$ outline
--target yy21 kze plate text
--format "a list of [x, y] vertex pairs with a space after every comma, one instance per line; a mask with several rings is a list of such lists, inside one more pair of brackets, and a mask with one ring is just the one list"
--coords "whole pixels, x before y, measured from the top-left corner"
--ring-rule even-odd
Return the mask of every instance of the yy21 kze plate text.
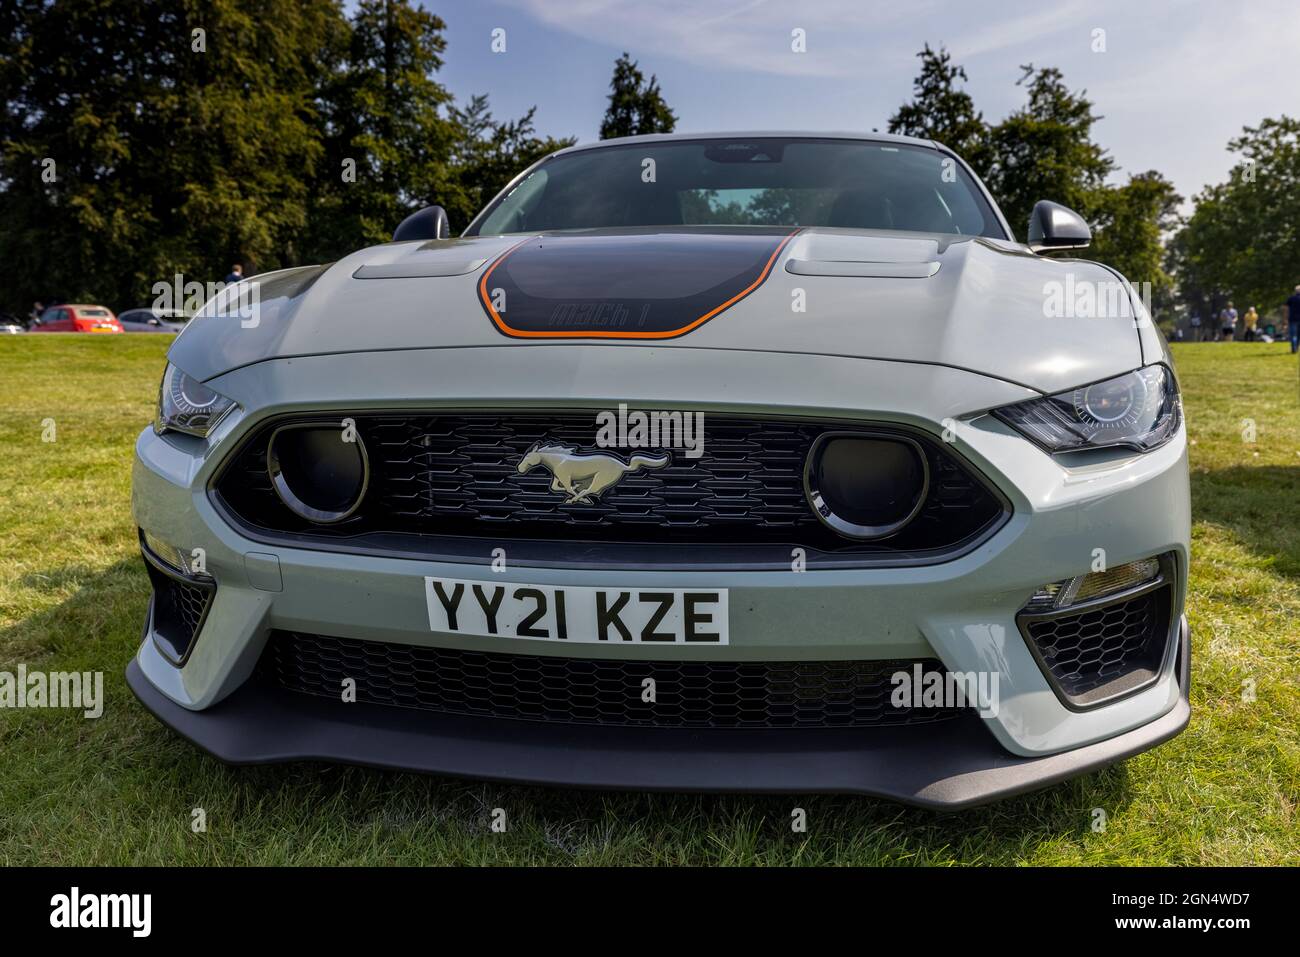
[[424, 578], [431, 630], [477, 636], [589, 643], [699, 644], [728, 645], [728, 593], [726, 589], [633, 589], [553, 586], [515, 582], [462, 580], [430, 577]]

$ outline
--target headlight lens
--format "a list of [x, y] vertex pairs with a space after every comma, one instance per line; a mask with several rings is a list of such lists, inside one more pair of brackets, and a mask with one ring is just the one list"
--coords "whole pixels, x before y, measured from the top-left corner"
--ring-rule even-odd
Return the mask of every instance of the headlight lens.
[[1026, 401], [994, 410], [993, 414], [1050, 452], [1122, 446], [1146, 452], [1165, 443], [1175, 434], [1181, 421], [1181, 404], [1176, 382], [1171, 370], [1159, 363], [1127, 374], [1050, 396]]
[[233, 400], [221, 395], [169, 363], [162, 378], [154, 428], [157, 433], [173, 430], [204, 438], [217, 423], [235, 404]]

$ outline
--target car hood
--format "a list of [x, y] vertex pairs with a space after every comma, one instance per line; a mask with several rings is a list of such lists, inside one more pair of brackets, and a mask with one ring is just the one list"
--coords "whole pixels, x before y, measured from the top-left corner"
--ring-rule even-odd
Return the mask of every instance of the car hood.
[[[945, 365], [984, 374], [1050, 393], [1133, 369], [1144, 361], [1128, 292], [1114, 293], [1118, 275], [1093, 262], [1045, 259], [1012, 242], [883, 230], [735, 228], [586, 231], [391, 243], [359, 251], [335, 263], [263, 274], [227, 291], [224, 301], [188, 323], [168, 354], [172, 362], [202, 380], [265, 359], [361, 351], [597, 343], [614, 348], [700, 348], [821, 354]], [[1112, 296], [1106, 318], [1072, 316], [1080, 291], [1090, 286]]]

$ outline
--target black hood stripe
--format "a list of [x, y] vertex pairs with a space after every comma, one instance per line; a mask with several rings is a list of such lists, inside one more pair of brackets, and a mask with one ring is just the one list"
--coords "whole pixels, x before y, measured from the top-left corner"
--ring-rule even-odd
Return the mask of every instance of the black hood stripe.
[[684, 335], [725, 311], [757, 289], [770, 274], [777, 258], [799, 229], [761, 227], [720, 232], [673, 229], [531, 237], [506, 250], [491, 263], [478, 283], [479, 301], [500, 333], [515, 338], [666, 339]]

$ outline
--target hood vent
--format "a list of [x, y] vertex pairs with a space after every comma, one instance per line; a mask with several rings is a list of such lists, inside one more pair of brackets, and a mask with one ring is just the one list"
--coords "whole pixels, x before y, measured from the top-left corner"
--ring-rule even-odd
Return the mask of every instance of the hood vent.
[[918, 262], [880, 262], [807, 260], [791, 259], [786, 264], [786, 271], [797, 275], [839, 277], [923, 279], [934, 276], [942, 265], [938, 261]]
[[429, 278], [463, 275], [476, 271], [486, 263], [486, 258], [464, 260], [454, 260], [434, 259], [413, 262], [409, 261], [384, 264], [362, 265], [353, 274], [354, 279]]

